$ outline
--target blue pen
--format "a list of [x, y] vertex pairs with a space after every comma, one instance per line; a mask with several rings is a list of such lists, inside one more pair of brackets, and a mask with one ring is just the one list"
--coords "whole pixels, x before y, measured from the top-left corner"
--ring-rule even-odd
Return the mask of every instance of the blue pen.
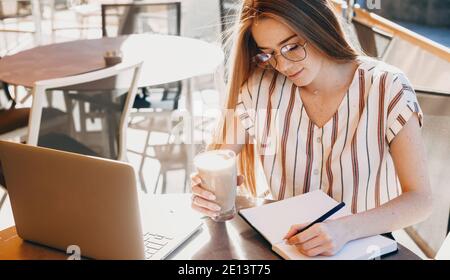
[[336, 206], [326, 213], [311, 223], [306, 227], [298, 231], [296, 234], [298, 234], [308, 229], [314, 225], [318, 223], [322, 223], [323, 222], [327, 219], [345, 206], [345, 204], [346, 203], [342, 202]]

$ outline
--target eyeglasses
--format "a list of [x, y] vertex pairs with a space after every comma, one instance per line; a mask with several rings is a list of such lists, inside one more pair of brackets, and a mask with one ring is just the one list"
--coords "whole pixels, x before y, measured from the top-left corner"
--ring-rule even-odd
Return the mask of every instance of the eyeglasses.
[[253, 62], [257, 64], [257, 66], [264, 69], [275, 68], [277, 67], [277, 61], [276, 56], [281, 55], [288, 60], [293, 62], [297, 62], [305, 60], [307, 56], [306, 45], [307, 47], [307, 41], [303, 44], [297, 43], [292, 44], [288, 44], [284, 46], [280, 49], [280, 54], [276, 54], [260, 53], [253, 58]]

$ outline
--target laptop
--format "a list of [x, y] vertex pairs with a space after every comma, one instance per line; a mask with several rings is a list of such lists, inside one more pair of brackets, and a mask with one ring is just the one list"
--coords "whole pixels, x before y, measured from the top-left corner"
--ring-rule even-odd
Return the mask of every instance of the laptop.
[[186, 210], [175, 211], [169, 207], [153, 209], [149, 220], [145, 215], [141, 218], [134, 169], [126, 163], [15, 143], [0, 141], [0, 161], [10, 199], [17, 232], [22, 239], [65, 251], [71, 246], [78, 246], [81, 256], [96, 259], [164, 259], [202, 227], [202, 220], [197, 216], [188, 214]]

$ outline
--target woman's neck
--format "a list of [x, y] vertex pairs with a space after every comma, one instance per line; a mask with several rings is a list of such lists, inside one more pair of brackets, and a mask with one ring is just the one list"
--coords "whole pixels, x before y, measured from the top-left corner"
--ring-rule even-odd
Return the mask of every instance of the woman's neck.
[[305, 90], [310, 93], [317, 95], [324, 96], [331, 94], [335, 94], [337, 90], [338, 91], [346, 90], [350, 85], [351, 82], [358, 67], [358, 63], [354, 61], [343, 63], [339, 63], [332, 61], [327, 60], [323, 62], [323, 63], [320, 71], [315, 79], [308, 85], [303, 88]]

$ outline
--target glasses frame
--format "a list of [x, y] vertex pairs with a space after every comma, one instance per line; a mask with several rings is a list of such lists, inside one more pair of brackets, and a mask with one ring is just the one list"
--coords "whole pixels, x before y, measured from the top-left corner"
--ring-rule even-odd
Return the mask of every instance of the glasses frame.
[[[283, 46], [280, 48], [280, 52], [278, 54], [270, 53], [271, 54], [263, 53], [259, 53], [253, 57], [252, 62], [256, 64], [259, 67], [265, 69], [276, 68], [278, 64], [278, 59], [277, 61], [276, 57], [281, 55], [282, 56], [289, 61], [293, 62], [297, 62], [304, 61], [307, 57], [308, 55], [306, 47], [307, 47], [308, 43], [306, 40], [303, 44], [297, 43], [293, 43], [287, 44]], [[287, 46], [297, 45], [302, 48], [305, 54], [305, 55], [302, 59], [296, 60], [291, 59], [287, 57], [285, 53], [288, 51]], [[266, 66], [263, 65], [262, 66], [257, 57], [262, 54], [269, 56]], [[271, 61], [274, 61], [274, 65], [272, 65]]]

